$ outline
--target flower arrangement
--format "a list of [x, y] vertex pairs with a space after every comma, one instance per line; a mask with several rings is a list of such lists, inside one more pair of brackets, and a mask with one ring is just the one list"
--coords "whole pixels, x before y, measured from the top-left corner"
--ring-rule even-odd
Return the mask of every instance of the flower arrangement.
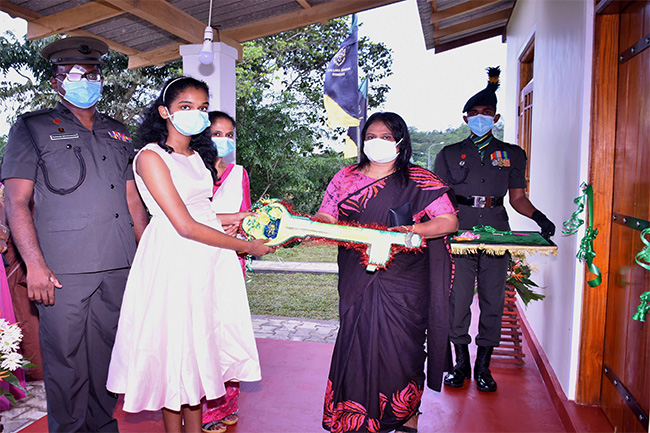
[[[0, 381], [5, 381], [23, 391], [26, 391], [20, 384], [18, 379], [12, 372], [19, 368], [26, 368], [35, 366], [22, 356], [18, 351], [20, 343], [22, 340], [22, 331], [17, 323], [9, 324], [6, 319], [0, 317]], [[11, 403], [15, 403], [15, 399], [12, 393], [0, 386], [0, 395], [4, 395]]]
[[532, 290], [535, 287], [539, 287], [535, 282], [530, 279], [531, 274], [534, 270], [532, 266], [523, 258], [513, 260], [511, 257], [508, 275], [506, 281], [506, 285], [514, 287], [522, 301], [527, 306], [532, 300], [543, 300], [546, 296]]
[[[242, 228], [244, 232], [249, 238], [260, 239], [276, 239], [283, 214], [281, 210], [272, 205], [280, 200], [275, 199], [263, 198], [254, 204], [251, 209], [255, 213], [255, 217], [246, 217], [242, 222]], [[287, 207], [290, 211], [290, 207], [283, 203]]]

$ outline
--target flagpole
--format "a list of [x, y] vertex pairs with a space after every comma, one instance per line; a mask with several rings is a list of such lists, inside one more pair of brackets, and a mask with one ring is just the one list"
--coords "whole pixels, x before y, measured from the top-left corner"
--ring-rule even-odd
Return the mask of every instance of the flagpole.
[[361, 162], [360, 161], [361, 145], [361, 129], [362, 128], [358, 127], [356, 129], [357, 141], [356, 139], [357, 147], [357, 163]]

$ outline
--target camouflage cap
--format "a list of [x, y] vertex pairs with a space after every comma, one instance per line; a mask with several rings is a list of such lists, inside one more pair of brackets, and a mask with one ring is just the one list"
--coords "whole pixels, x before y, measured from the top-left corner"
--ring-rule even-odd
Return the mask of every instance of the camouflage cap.
[[41, 56], [55, 64], [102, 64], [101, 56], [107, 53], [109, 48], [106, 43], [98, 39], [90, 37], [82, 37], [74, 36], [55, 41], [44, 47], [41, 51]]

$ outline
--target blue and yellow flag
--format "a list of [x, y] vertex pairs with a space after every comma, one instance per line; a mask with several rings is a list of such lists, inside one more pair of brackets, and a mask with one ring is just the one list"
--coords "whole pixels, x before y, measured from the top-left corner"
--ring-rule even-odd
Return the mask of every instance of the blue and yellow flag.
[[358, 109], [358, 36], [357, 18], [354, 14], [350, 32], [327, 67], [324, 84], [324, 102], [329, 127], [342, 127], [359, 126]]
[[368, 81], [366, 76], [362, 81], [359, 87], [357, 95], [358, 101], [358, 106], [357, 117], [359, 120], [359, 125], [348, 128], [348, 133], [346, 139], [344, 151], [344, 157], [347, 158], [357, 157], [361, 139], [361, 132], [365, 124], [367, 109]]

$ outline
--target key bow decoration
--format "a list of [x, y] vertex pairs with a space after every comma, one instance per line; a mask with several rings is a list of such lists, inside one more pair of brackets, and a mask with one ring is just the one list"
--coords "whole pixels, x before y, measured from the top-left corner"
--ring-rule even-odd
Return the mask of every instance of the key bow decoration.
[[308, 217], [293, 214], [284, 203], [275, 199], [266, 199], [252, 207], [255, 215], [245, 217], [242, 221], [241, 227], [245, 234], [251, 238], [258, 239], [268, 239], [267, 245], [272, 247], [286, 244], [297, 239], [314, 238], [332, 241], [345, 246], [351, 246], [365, 254], [364, 260], [367, 271], [373, 272], [377, 270], [386, 268], [396, 250], [417, 250], [425, 245], [421, 236], [412, 232], [398, 232], [358, 226], [326, 223], [312, 220]]

